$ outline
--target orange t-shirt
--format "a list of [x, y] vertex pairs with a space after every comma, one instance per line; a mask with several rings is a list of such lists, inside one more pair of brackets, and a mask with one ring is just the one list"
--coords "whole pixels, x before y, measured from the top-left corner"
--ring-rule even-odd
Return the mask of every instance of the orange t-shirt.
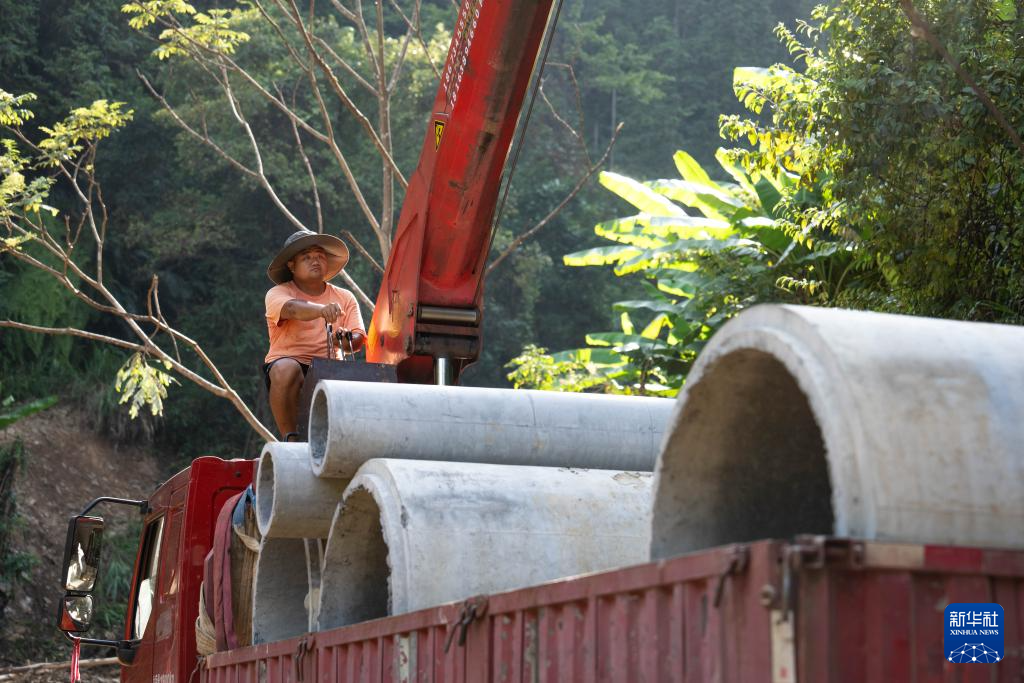
[[335, 330], [342, 327], [355, 331], [365, 332], [359, 306], [353, 294], [327, 282], [324, 292], [318, 296], [310, 296], [299, 289], [292, 280], [274, 287], [267, 292], [265, 300], [266, 316], [270, 341], [270, 349], [265, 359], [265, 363], [284, 357], [291, 357], [304, 364], [310, 364], [313, 357], [328, 357], [325, 321], [322, 317], [307, 321], [291, 319], [280, 320], [281, 309], [289, 301], [295, 299], [319, 304], [338, 303], [343, 313], [332, 324]]

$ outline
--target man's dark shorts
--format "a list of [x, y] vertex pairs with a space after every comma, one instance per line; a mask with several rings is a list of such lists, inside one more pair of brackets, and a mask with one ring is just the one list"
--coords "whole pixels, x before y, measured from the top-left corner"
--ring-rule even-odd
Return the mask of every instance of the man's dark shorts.
[[[288, 357], [282, 357], [263, 365], [263, 371], [266, 388], [269, 392], [271, 383], [270, 374], [270, 370], [273, 365], [279, 361], [287, 359], [294, 360]], [[304, 377], [307, 373], [310, 367], [308, 364], [299, 363]]]

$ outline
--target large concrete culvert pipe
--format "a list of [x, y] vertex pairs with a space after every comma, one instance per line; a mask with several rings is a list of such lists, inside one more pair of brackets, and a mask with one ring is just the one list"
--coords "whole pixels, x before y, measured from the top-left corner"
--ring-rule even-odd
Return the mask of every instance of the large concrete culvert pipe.
[[660, 558], [726, 543], [807, 533], [821, 533], [880, 540], [1024, 548], [1024, 328], [839, 310], [765, 305], [742, 313], [716, 333], [697, 361], [679, 398], [656, 471], [651, 557]]
[[314, 630], [319, 597], [323, 539], [263, 538], [257, 558], [253, 591], [252, 628], [254, 644], [273, 642], [299, 635]]
[[674, 403], [671, 399], [559, 393], [555, 392], [334, 381], [323, 380], [316, 388], [310, 412], [309, 439], [313, 468], [320, 477], [351, 478], [362, 463], [375, 458], [396, 458], [534, 466], [557, 466], [642, 471], [652, 471]]
[[318, 478], [311, 469], [308, 443], [271, 442], [265, 446], [260, 458], [255, 481], [255, 504], [257, 521], [261, 536], [273, 538], [327, 538], [335, 509], [340, 501], [348, 480]]
[[513, 589], [567, 576], [644, 562], [647, 557], [652, 474], [646, 473], [398, 460], [374, 460], [365, 464], [349, 485], [326, 546], [318, 626], [321, 630], [419, 609], [480, 594]]

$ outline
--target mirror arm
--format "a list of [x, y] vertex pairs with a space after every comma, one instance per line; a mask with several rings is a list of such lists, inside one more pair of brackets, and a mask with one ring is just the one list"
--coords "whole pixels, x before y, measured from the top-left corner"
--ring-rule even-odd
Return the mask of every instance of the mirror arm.
[[145, 514], [149, 512], [148, 500], [139, 500], [110, 497], [99, 497], [90, 502], [83, 510], [79, 516], [85, 516], [95, 507], [100, 504], [106, 502], [118, 504], [134, 506], [139, 508], [141, 514]]
[[67, 632], [62, 632], [66, 639], [72, 642], [77, 641], [84, 645], [90, 645], [110, 647], [121, 649], [133, 649], [141, 643], [141, 640], [113, 640], [99, 639], [84, 637], [79, 637]]

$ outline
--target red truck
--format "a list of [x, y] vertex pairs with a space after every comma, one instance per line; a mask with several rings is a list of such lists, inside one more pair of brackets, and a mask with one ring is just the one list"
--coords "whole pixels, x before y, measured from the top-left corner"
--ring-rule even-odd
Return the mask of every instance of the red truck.
[[[97, 499], [71, 521], [65, 553], [60, 628], [80, 644], [116, 647], [125, 682], [162, 683], [260, 681], [323, 681], [680, 681], [713, 683], [1015, 681], [1024, 679], [1024, 552], [923, 545], [896, 545], [817, 536], [725, 546], [648, 564], [579, 577], [262, 644], [197, 656], [196, 627], [206, 559], [214, 545], [215, 523], [226, 503], [253, 483], [254, 461], [203, 457], [159, 487], [148, 500]], [[557, 11], [552, 0], [464, 0], [428, 126], [419, 165], [411, 179], [368, 337], [367, 358], [373, 365], [362, 379], [390, 375], [390, 381], [449, 384], [479, 355], [484, 270], [502, 173], [534, 68]], [[122, 641], [89, 638], [103, 521], [89, 513], [102, 504], [128, 504], [140, 509], [143, 525]], [[966, 668], [943, 657], [941, 611], [944, 604], [983, 600], [1004, 606], [1007, 649], [998, 665]], [[307, 382], [317, 382], [316, 367]]]
[[[657, 681], [743, 683], [833, 682], [868, 683], [1024, 680], [1024, 552], [956, 547], [876, 543], [824, 537], [730, 545], [643, 565], [564, 580], [288, 639], [197, 657], [195, 631], [204, 558], [213, 544], [213, 520], [222, 503], [249, 484], [253, 461], [201, 458], [160, 487], [148, 501], [129, 502], [143, 509], [144, 523], [123, 641], [115, 643], [82, 638], [83, 643], [118, 647], [123, 681], [170, 683], [196, 680], [208, 683], [318, 681], [329, 683], [404, 681]], [[985, 666], [954, 665], [943, 658], [941, 608], [951, 602], [973, 602], [984, 597], [1005, 607], [1007, 652], [1000, 664]], [[68, 546], [84, 548], [86, 561], [98, 544], [96, 518], [84, 516], [71, 521], [78, 534]], [[83, 595], [66, 596], [62, 627], [73, 633], [88, 623]]]

